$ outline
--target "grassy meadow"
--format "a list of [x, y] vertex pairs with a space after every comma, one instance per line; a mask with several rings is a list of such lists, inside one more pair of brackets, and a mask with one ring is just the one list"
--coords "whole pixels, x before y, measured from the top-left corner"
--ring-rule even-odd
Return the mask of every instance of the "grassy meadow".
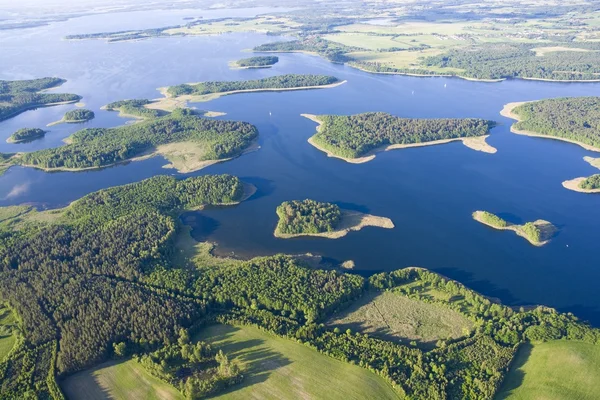
[[265, 399], [281, 400], [288, 399], [325, 399], [329, 400], [374, 399], [398, 399], [397, 394], [382, 378], [363, 368], [336, 360], [294, 341], [277, 337], [253, 327], [234, 327], [226, 325], [213, 325], [200, 332], [198, 339], [207, 341], [219, 347], [233, 359], [239, 360], [245, 369], [244, 380], [240, 385], [213, 398], [230, 400]]
[[334, 316], [328, 321], [328, 325], [336, 326], [343, 330], [349, 329], [364, 333], [387, 340], [415, 341], [423, 343], [431, 343], [440, 339], [457, 338], [464, 336], [471, 330], [473, 323], [463, 315], [445, 306], [437, 304], [432, 304], [412, 299], [397, 293], [386, 291], [366, 294], [347, 310]]
[[518, 352], [510, 370], [505, 379], [503, 386], [497, 395], [495, 400], [594, 400], [599, 398], [600, 390], [600, 346], [582, 342], [561, 340], [535, 344], [524, 344]]

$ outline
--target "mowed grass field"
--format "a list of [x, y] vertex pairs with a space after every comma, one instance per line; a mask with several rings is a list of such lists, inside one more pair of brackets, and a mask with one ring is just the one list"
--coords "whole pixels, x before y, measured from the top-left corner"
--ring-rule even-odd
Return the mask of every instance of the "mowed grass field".
[[117, 400], [183, 400], [184, 398], [174, 387], [148, 374], [143, 367], [134, 361], [130, 360], [123, 362], [111, 362], [105, 363], [95, 368], [79, 372], [67, 378], [61, 383], [61, 387], [68, 400], [104, 400], [108, 399]]
[[595, 400], [600, 398], [600, 346], [582, 342], [572, 341], [552, 341], [533, 345], [526, 344], [519, 350], [496, 400]]
[[474, 325], [467, 317], [443, 305], [427, 303], [409, 298], [397, 293], [387, 291], [366, 294], [348, 309], [341, 313], [333, 316], [326, 324], [336, 326], [343, 330], [349, 329], [388, 340], [414, 341], [425, 343], [431, 343], [441, 339], [464, 337]]
[[226, 325], [213, 325], [200, 332], [197, 339], [207, 341], [221, 348], [232, 359], [238, 360], [245, 369], [243, 383], [213, 398], [226, 400], [271, 399], [275, 400], [294, 399], [325, 399], [329, 400], [372, 399], [397, 399], [398, 395], [382, 378], [363, 368], [336, 360], [294, 341], [277, 337], [253, 327], [234, 327]]

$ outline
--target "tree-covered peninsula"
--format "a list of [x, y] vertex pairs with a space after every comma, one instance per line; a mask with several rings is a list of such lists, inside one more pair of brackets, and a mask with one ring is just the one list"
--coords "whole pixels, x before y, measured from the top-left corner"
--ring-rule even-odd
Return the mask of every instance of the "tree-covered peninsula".
[[494, 214], [486, 211], [475, 211], [472, 216], [474, 220], [498, 230], [512, 230], [518, 235], [526, 239], [532, 244], [536, 246], [542, 246], [550, 242], [550, 241], [557, 231], [557, 228], [550, 222], [543, 220], [537, 220], [533, 222], [528, 222], [522, 225], [510, 223]]
[[562, 185], [567, 189], [583, 193], [600, 193], [600, 174], [595, 174], [588, 177], [582, 177], [569, 180], [563, 182]]
[[199, 96], [204, 95], [235, 92], [256, 91], [283, 90], [289, 90], [309, 88], [327, 87], [341, 82], [336, 77], [323, 75], [303, 74], [286, 74], [256, 80], [236, 81], [214, 81], [202, 82], [194, 84], [184, 84], [168, 87], [165, 92], [170, 96], [175, 97], [187, 95]]
[[63, 123], [81, 123], [86, 122], [96, 117], [93, 111], [86, 109], [75, 109], [66, 112], [61, 120], [49, 124], [46, 126], [51, 126]]
[[534, 136], [547, 137], [576, 143], [589, 150], [600, 151], [600, 97], [572, 97], [570, 98], [559, 98], [528, 102], [507, 104], [502, 111], [501, 115], [518, 120], [510, 129], [515, 133]]
[[23, 128], [14, 132], [7, 140], [8, 143], [18, 143], [32, 141], [44, 137], [46, 131], [38, 128]]
[[301, 201], [296, 200], [283, 202], [276, 210], [279, 220], [274, 235], [280, 238], [290, 238], [302, 236], [319, 236], [334, 239], [342, 237], [351, 231], [356, 231], [368, 226], [374, 226], [391, 229], [394, 225], [390, 219], [347, 210], [342, 210], [335, 204], [306, 199]]
[[166, 116], [142, 121], [137, 124], [121, 126], [114, 128], [89, 128], [78, 131], [67, 139], [67, 144], [60, 147], [19, 154], [10, 160], [15, 164], [50, 170], [75, 170], [99, 168], [134, 159], [144, 155], [162, 154], [173, 163], [176, 168], [184, 162], [187, 171], [196, 170], [212, 163], [238, 156], [252, 145], [258, 134], [255, 126], [243, 122], [214, 120], [195, 116], [191, 110], [179, 109]]
[[81, 97], [74, 94], [64, 94], [41, 92], [47, 89], [55, 88], [66, 82], [64, 79], [47, 77], [38, 79], [28, 80], [18, 80], [14, 81], [0, 80], [0, 121], [13, 117], [25, 111], [36, 108], [61, 104], [73, 103], [79, 101]]
[[239, 68], [269, 68], [278, 62], [279, 62], [279, 58], [276, 56], [257, 56], [255, 57], [246, 58], [238, 60], [233, 63], [233, 66]]
[[[0, 292], [3, 299], [18, 317], [17, 339], [7, 357], [0, 361], [0, 397], [65, 399], [60, 385], [74, 373], [111, 359], [132, 359], [140, 366], [186, 395], [214, 393], [221, 389], [238, 390], [239, 372], [247, 379], [262, 375], [266, 367], [238, 371], [236, 354], [253, 343], [230, 335], [239, 351], [222, 353], [209, 342], [193, 339], [216, 323], [232, 325], [241, 330], [253, 325], [283, 340], [301, 343], [317, 361], [320, 353], [371, 371], [390, 384], [398, 396], [421, 400], [468, 399], [492, 399], [510, 369], [511, 360], [530, 344], [556, 343], [600, 346], [600, 332], [578, 321], [574, 316], [543, 307], [519, 310], [497, 304], [458, 283], [422, 269], [410, 268], [366, 277], [308, 267], [295, 258], [282, 255], [257, 258], [247, 261], [192, 257], [191, 264], [177, 262], [183, 237], [188, 234], [177, 218], [180, 212], [214, 204], [234, 204], [247, 197], [240, 179], [226, 175], [209, 175], [182, 180], [162, 176], [89, 194], [63, 209], [38, 211], [28, 206], [0, 208]], [[408, 299], [418, 310], [420, 302], [448, 308], [471, 321], [467, 330], [437, 341], [432, 349], [401, 340], [386, 340], [352, 329], [323, 323], [359, 300], [384, 291]], [[413, 322], [432, 330], [432, 321], [417, 313]]]
[[495, 149], [485, 143], [485, 137], [496, 123], [492, 121], [471, 118], [459, 119], [423, 119], [401, 118], [382, 112], [371, 112], [347, 116], [337, 115], [323, 115], [317, 116], [306, 114], [302, 115], [320, 124], [316, 134], [308, 140], [311, 144], [331, 156], [340, 158], [350, 162], [365, 162], [373, 159], [375, 154], [369, 154], [379, 150], [410, 147], [444, 143], [460, 139], [466, 145], [477, 150], [493, 153]]
[[145, 99], [132, 99], [128, 100], [123, 100], [109, 103], [101, 108], [111, 111], [119, 111], [120, 116], [144, 119], [155, 118], [161, 116], [161, 111], [156, 109], [151, 109], [146, 107], [147, 105], [152, 104], [152, 101]]

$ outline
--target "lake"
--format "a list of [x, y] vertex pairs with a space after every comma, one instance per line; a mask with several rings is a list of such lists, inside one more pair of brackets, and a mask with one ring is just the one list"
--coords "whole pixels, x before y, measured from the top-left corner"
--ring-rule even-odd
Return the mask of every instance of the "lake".
[[[597, 251], [600, 240], [600, 196], [572, 192], [562, 188], [561, 181], [599, 172], [581, 159], [596, 154], [571, 144], [510, 134], [511, 121], [498, 114], [507, 102], [567, 96], [600, 95], [600, 83], [555, 83], [517, 80], [494, 83], [473, 82], [454, 78], [422, 78], [369, 74], [303, 54], [280, 54], [280, 62], [271, 69], [230, 70], [227, 62], [249, 56], [244, 50], [280, 38], [258, 34], [231, 34], [218, 36], [161, 38], [135, 42], [61, 41], [68, 34], [155, 27], [184, 23], [183, 17], [253, 16], [267, 9], [145, 12], [135, 18], [127, 13], [83, 17], [32, 29], [0, 31], [0, 79], [25, 79], [55, 75], [69, 80], [57, 91], [81, 94], [86, 107], [96, 112], [96, 119], [84, 124], [52, 126], [44, 139], [26, 144], [6, 144], [5, 139], [21, 127], [41, 127], [60, 118], [72, 105], [38, 109], [0, 123], [0, 152], [28, 151], [61, 145], [63, 138], [84, 127], [111, 127], [125, 122], [114, 113], [99, 109], [109, 102], [123, 99], [158, 97], [157, 87], [186, 82], [253, 79], [285, 73], [327, 73], [349, 82], [334, 89], [291, 92], [242, 94], [194, 105], [201, 109], [226, 112], [224, 119], [244, 120], [256, 125], [260, 133], [260, 150], [189, 175], [230, 173], [259, 187], [256, 196], [235, 207], [208, 209], [194, 215], [193, 234], [198, 240], [216, 241], [218, 254], [248, 257], [278, 253], [314, 253], [340, 261], [354, 260], [357, 272], [365, 275], [410, 266], [422, 266], [457, 280], [486, 295], [497, 297], [507, 304], [544, 304], [573, 313], [600, 326], [600, 264]], [[299, 114], [348, 114], [379, 110], [407, 118], [478, 117], [499, 121], [487, 142], [499, 150], [493, 155], [471, 150], [459, 143], [378, 153], [374, 161], [356, 166], [327, 156], [306, 143], [317, 125]], [[156, 158], [91, 172], [49, 173], [17, 166], [0, 177], [0, 206], [31, 203], [41, 208], [61, 207], [92, 191], [137, 181], [159, 174], [174, 174], [173, 170], [164, 169], [165, 159]], [[391, 218], [397, 228], [390, 230], [369, 227], [340, 239], [277, 239], [272, 236], [277, 220], [275, 209], [282, 201], [308, 198], [335, 203], [340, 206]], [[513, 222], [547, 219], [560, 228], [559, 234], [547, 245], [538, 249], [513, 233], [492, 230], [472, 220], [471, 213], [479, 209], [497, 213]]]

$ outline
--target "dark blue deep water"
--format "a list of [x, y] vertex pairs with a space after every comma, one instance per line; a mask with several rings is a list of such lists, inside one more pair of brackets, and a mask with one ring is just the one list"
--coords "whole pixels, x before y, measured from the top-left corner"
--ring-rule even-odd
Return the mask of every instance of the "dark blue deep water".
[[[600, 195], [586, 195], [563, 189], [561, 181], [598, 172], [581, 158], [595, 154], [571, 144], [510, 134], [511, 121], [498, 115], [506, 102], [566, 96], [600, 95], [600, 84], [521, 81], [485, 83], [446, 78], [420, 78], [369, 74], [302, 54], [283, 54], [275, 68], [264, 70], [229, 70], [228, 62], [248, 55], [243, 50], [276, 38], [259, 34], [234, 34], [219, 36], [158, 39], [108, 44], [102, 41], [61, 41], [65, 34], [151, 27], [181, 23], [185, 13], [166, 12], [146, 18], [131, 18], [132, 13], [79, 18], [34, 29], [0, 32], [0, 79], [22, 79], [55, 75], [69, 80], [60, 90], [81, 94], [84, 102], [97, 116], [83, 127], [107, 127], [122, 124], [124, 120], [99, 107], [119, 99], [157, 97], [156, 87], [205, 80], [253, 79], [283, 73], [329, 73], [349, 82], [330, 90], [235, 95], [195, 105], [202, 109], [228, 112], [226, 118], [251, 122], [259, 128], [261, 149], [232, 161], [212, 166], [195, 174], [232, 173], [258, 186], [258, 195], [238, 206], [201, 211], [194, 233], [197, 238], [218, 243], [218, 253], [246, 257], [279, 253], [314, 253], [340, 260], [354, 260], [360, 274], [418, 265], [442, 273], [507, 304], [544, 304], [571, 312], [600, 326], [600, 261]], [[383, 111], [407, 118], [478, 117], [499, 121], [488, 142], [499, 150], [492, 155], [471, 150], [459, 143], [379, 153], [370, 163], [355, 165], [328, 157], [306, 143], [316, 125], [299, 114], [348, 114], [368, 111]], [[71, 173], [50, 173], [24, 168], [13, 168], [0, 178], [0, 206], [29, 203], [47, 208], [60, 207], [94, 190], [137, 181], [159, 174], [173, 174], [173, 170], [163, 169], [164, 159], [156, 158], [93, 172]], [[367, 228], [337, 240], [315, 239], [279, 240], [272, 235], [276, 222], [275, 206], [286, 200], [306, 198], [326, 201], [393, 219], [396, 229]], [[73, 105], [29, 111], [0, 124], [0, 152], [28, 151], [61, 145], [61, 140], [83, 125], [60, 125], [53, 127], [43, 140], [14, 146], [3, 141], [15, 130], [22, 127], [40, 127], [57, 120]], [[471, 213], [478, 208], [501, 214], [516, 222], [545, 218], [559, 227], [561, 232], [546, 247], [538, 248], [510, 232], [494, 231], [471, 220]], [[190, 16], [220, 17], [231, 11], [194, 12]], [[236, 10], [236, 16], [252, 16], [257, 10]]]

